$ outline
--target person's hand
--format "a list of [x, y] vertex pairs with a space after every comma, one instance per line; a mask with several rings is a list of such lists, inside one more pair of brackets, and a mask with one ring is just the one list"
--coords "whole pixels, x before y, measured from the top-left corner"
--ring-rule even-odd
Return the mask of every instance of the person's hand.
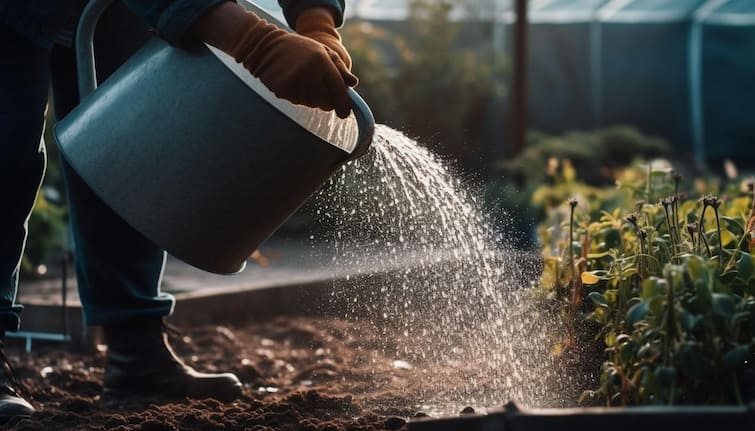
[[285, 31], [249, 12], [232, 2], [226, 2], [213, 8], [196, 22], [192, 29], [194, 36], [214, 46], [231, 55], [248, 69], [252, 75], [258, 78], [277, 96], [297, 104], [328, 110], [335, 110], [339, 117], [344, 118], [349, 115], [351, 104], [347, 91], [349, 86], [354, 86], [359, 81], [351, 73], [338, 54], [325, 46], [309, 38]]
[[335, 110], [339, 117], [344, 118], [348, 116], [351, 109], [351, 104], [346, 87], [357, 84], [357, 78], [352, 75], [337, 53], [306, 37], [285, 31], [269, 23], [252, 13], [248, 13], [245, 28], [229, 52], [233, 57], [258, 78], [277, 96], [295, 103], [327, 110]]
[[350, 71], [352, 63], [349, 53], [343, 45], [341, 38], [335, 27], [335, 21], [333, 15], [330, 10], [324, 7], [311, 7], [299, 13], [298, 17], [296, 18], [295, 29], [298, 33], [317, 41], [336, 52]]

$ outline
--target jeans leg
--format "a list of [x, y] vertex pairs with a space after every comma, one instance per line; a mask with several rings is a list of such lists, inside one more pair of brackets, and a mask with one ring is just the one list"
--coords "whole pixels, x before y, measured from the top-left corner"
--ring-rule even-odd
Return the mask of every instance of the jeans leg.
[[84, 309], [86, 323], [90, 325], [107, 325], [138, 317], [163, 316], [170, 315], [175, 301], [171, 295], [159, 292], [165, 255], [163, 250], [132, 228], [100, 200], [66, 162], [62, 161], [62, 170], [67, 187], [69, 202], [69, 217], [72, 224], [79, 295]]
[[[139, 317], [158, 317], [170, 315], [174, 304], [172, 295], [159, 292], [165, 256], [164, 251], [131, 227], [101, 201], [68, 164], [62, 161], [62, 172], [66, 183], [69, 202], [69, 216], [72, 224], [79, 295], [83, 306], [86, 323], [90, 325], [107, 325]], [[146, 26], [119, 4], [115, 4], [101, 19], [95, 41], [96, 62], [100, 79], [105, 79], [132, 54], [135, 49], [148, 38]], [[76, 81], [72, 50], [57, 46], [53, 53], [53, 86], [57, 115], [61, 118], [78, 103], [76, 92], [71, 89]], [[139, 125], [134, 125], [135, 135]]]
[[45, 169], [45, 149], [41, 141], [49, 84], [49, 50], [40, 48], [8, 28], [0, 25], [0, 78], [0, 190], [4, 203], [0, 212], [0, 332], [19, 330], [21, 306], [15, 304], [20, 264], [27, 233], [27, 221], [35, 200]]

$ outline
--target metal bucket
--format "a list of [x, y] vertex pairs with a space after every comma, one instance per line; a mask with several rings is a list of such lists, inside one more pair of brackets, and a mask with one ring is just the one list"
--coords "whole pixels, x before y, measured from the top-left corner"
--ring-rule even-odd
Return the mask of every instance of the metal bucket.
[[[371, 142], [375, 124], [370, 110], [356, 92], [349, 90], [354, 112], [343, 121], [333, 113], [294, 105], [277, 98], [229, 56], [204, 44], [192, 50], [175, 49], [157, 38], [150, 41], [96, 90], [92, 48], [92, 38], [96, 21], [112, 0], [93, 0], [84, 11], [77, 32], [77, 57], [82, 103], [55, 127], [55, 138], [64, 158], [105, 203], [137, 230], [170, 253], [196, 267], [214, 273], [231, 274], [242, 270], [248, 257], [344, 163], [365, 153]], [[286, 29], [283, 24], [253, 4], [242, 0], [241, 5]]]

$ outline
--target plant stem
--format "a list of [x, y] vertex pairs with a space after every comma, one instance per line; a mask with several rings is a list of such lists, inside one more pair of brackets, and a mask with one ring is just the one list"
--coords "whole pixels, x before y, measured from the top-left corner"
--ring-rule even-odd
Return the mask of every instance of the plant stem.
[[672, 255], [670, 261], [675, 262], [676, 261], [677, 249], [674, 234], [671, 223], [669, 214], [668, 205], [663, 205], [666, 218], [666, 222], [668, 229], [671, 242]]
[[640, 241], [640, 246], [641, 254], [638, 258], [638, 270], [641, 280], [646, 278], [645, 272], [646, 274], [645, 254], [646, 256], [645, 245], [645, 237], [643, 233], [639, 233]]
[[705, 245], [707, 252], [708, 258], [710, 259], [712, 258], [712, 254], [711, 252], [709, 243], [707, 238], [702, 231], [700, 235]]
[[573, 239], [574, 212], [576, 205], [569, 204], [571, 208], [570, 211], [569, 234], [569, 240], [570, 262], [571, 271], [572, 279], [573, 283], [576, 279], [574, 260]]
[[671, 360], [671, 350], [672, 340], [674, 333], [674, 310], [673, 279], [670, 278], [667, 295], [667, 312], [665, 325], [666, 327], [666, 334], [664, 346], [664, 359], [665, 365], [670, 367], [672, 365]]
[[707, 208], [707, 202], [703, 201], [703, 206], [699, 220], [699, 227], [698, 244], [696, 245], [700, 246], [701, 242], [704, 238], [704, 218], [705, 212]]
[[653, 202], [652, 195], [651, 178], [652, 180], [652, 163], [648, 161], [647, 187], [646, 188], [646, 202], [650, 203]]
[[735, 371], [732, 371], [732, 379], [733, 387], [736, 399], [738, 405], [744, 405], [739, 386], [739, 382]]
[[570, 346], [574, 346], [575, 342], [575, 333], [574, 322], [576, 314], [577, 293], [576, 288], [576, 271], [574, 259], [573, 233], [574, 221], [574, 213], [577, 205], [577, 201], [574, 197], [568, 200], [570, 208], [569, 233], [569, 247], [571, 274], [571, 279], [569, 286], [572, 296], [569, 307], [568, 331], [569, 335], [569, 342]]
[[741, 250], [743, 244], [748, 238], [749, 233], [747, 232], [746, 231], [740, 239], [725, 266], [725, 268], [733, 265], [735, 261], [735, 257], [739, 254], [740, 254]]
[[716, 218], [716, 222], [718, 235], [719, 247], [719, 266], [720, 272], [723, 272], [723, 244], [722, 240], [720, 222], [719, 218], [718, 207], [714, 205], [714, 211]]

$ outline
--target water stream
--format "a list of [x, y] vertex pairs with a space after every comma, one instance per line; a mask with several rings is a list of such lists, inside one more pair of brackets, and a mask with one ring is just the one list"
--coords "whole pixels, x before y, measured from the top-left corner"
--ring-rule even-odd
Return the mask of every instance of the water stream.
[[481, 210], [481, 202], [472, 191], [474, 187], [464, 183], [434, 154], [403, 134], [384, 125], [378, 125], [372, 148], [367, 155], [345, 166], [317, 198], [317, 212], [322, 224], [333, 227], [326, 240], [339, 250], [334, 265], [369, 266], [371, 262], [397, 269], [387, 276], [361, 278], [358, 282], [370, 284], [356, 296], [350, 283], [336, 288], [334, 295], [348, 298], [347, 317], [366, 321], [389, 334], [398, 333], [400, 339], [388, 336], [379, 348], [405, 373], [413, 373], [413, 378], [406, 378], [406, 391], [416, 397], [416, 408], [429, 413], [454, 414], [467, 405], [480, 409], [499, 406], [510, 400], [531, 406], [553, 405], [554, 388], [548, 383], [558, 379], [553, 373], [549, 351], [552, 345], [545, 329], [549, 322], [524, 299], [525, 288], [538, 273], [534, 260], [505, 239]]

